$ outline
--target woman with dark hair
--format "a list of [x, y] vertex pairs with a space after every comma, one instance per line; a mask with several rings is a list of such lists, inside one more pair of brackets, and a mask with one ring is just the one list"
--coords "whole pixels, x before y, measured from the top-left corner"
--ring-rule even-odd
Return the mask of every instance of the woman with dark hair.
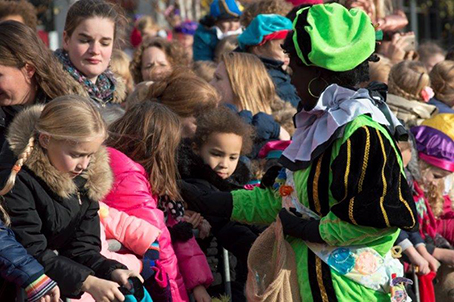
[[23, 24], [16, 21], [4, 21], [0, 23], [0, 149], [5, 140], [6, 129], [12, 121], [16, 114], [26, 106], [32, 105], [38, 103], [45, 103], [59, 96], [71, 94], [85, 94], [61, 68], [58, 62], [51, 52], [37, 35], [35, 31]]
[[[406, 296], [406, 292], [390, 288], [395, 276], [402, 276], [403, 270], [401, 265], [393, 259], [391, 251], [400, 229], [413, 230], [418, 226], [414, 201], [404, 176], [401, 157], [393, 137], [398, 137], [402, 127], [388, 109], [379, 93], [368, 89], [356, 89], [358, 84], [368, 79], [368, 62], [375, 59], [375, 30], [369, 18], [364, 12], [357, 9], [348, 10], [339, 4], [325, 4], [304, 8], [298, 11], [294, 24], [294, 32], [287, 37], [283, 48], [289, 54], [293, 76], [292, 81], [301, 99], [299, 111], [295, 117], [296, 130], [292, 142], [284, 152], [280, 160], [284, 168], [278, 173], [270, 171], [263, 178], [261, 187], [250, 191], [240, 190], [216, 196], [202, 192], [192, 200], [186, 200], [189, 204], [204, 215], [230, 216], [233, 221], [270, 224], [279, 216], [285, 234], [296, 255], [296, 270], [302, 301], [389, 301], [391, 293]], [[190, 186], [184, 182], [181, 187], [184, 192]]]

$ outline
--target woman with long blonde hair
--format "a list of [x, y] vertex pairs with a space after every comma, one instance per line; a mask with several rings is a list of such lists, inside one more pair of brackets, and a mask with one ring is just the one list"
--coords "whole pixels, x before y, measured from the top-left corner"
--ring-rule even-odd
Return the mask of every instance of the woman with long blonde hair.
[[7, 139], [10, 148], [4, 148], [1, 157], [0, 181], [3, 185], [0, 194], [4, 199], [11, 221], [11, 227], [20, 243], [43, 265], [47, 274], [57, 282], [64, 298], [79, 298], [83, 292], [87, 292], [97, 301], [113, 301], [125, 299], [118, 286], [127, 286], [129, 277], [141, 277], [114, 260], [108, 260], [100, 254], [100, 239], [99, 202], [109, 191], [112, 184], [112, 177], [105, 148], [101, 146], [107, 136], [106, 127], [99, 112], [88, 99], [77, 96], [63, 96], [55, 99], [46, 105], [36, 105], [22, 111], [9, 127]]
[[[221, 96], [221, 103], [234, 105], [239, 111], [248, 110], [254, 115], [261, 113], [272, 115], [273, 119], [281, 125], [284, 131], [292, 134], [294, 130], [292, 118], [296, 111], [291, 104], [282, 100], [277, 96], [275, 86], [265, 67], [258, 57], [251, 54], [234, 52], [223, 55], [221, 60], [215, 72], [214, 78], [210, 83], [218, 92]], [[289, 138], [286, 133], [285, 137]]]

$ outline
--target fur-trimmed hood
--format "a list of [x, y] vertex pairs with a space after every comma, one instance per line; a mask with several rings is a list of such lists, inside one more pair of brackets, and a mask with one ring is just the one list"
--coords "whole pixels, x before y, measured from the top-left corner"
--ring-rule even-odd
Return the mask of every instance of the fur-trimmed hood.
[[[63, 198], [67, 198], [78, 191], [75, 181], [66, 174], [59, 171], [52, 166], [44, 150], [39, 144], [38, 140], [35, 138], [34, 147], [24, 165], [41, 179], [59, 196]], [[96, 201], [102, 200], [110, 191], [113, 181], [113, 176], [110, 168], [108, 155], [105, 147], [101, 147], [92, 157], [87, 170], [82, 173], [80, 177], [84, 179], [84, 188], [87, 192], [90, 199]], [[19, 113], [9, 127], [7, 136], [7, 140], [13, 153], [17, 157], [23, 152], [32, 136], [36, 137], [35, 126], [39, 118], [44, 107], [43, 105], [36, 105], [28, 108]]]
[[180, 146], [178, 153], [178, 166], [180, 175], [182, 179], [202, 179], [207, 181], [221, 191], [229, 191], [243, 187], [248, 182], [251, 180], [251, 174], [249, 168], [243, 162], [239, 161], [236, 169], [232, 175], [227, 179], [223, 179], [212, 170], [210, 166], [204, 163], [200, 156], [196, 155], [188, 142], [183, 142]]

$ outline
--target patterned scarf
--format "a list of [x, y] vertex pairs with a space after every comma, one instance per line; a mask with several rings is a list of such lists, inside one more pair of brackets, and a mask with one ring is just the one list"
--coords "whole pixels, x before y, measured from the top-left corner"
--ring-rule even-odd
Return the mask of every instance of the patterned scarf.
[[96, 83], [94, 83], [90, 80], [85, 77], [73, 64], [70, 60], [68, 52], [62, 49], [59, 49], [55, 51], [56, 58], [57, 57], [63, 65], [65, 70], [78, 82], [85, 88], [91, 98], [103, 106], [113, 100], [116, 82], [113, 73], [108, 69], [100, 75], [98, 77]]

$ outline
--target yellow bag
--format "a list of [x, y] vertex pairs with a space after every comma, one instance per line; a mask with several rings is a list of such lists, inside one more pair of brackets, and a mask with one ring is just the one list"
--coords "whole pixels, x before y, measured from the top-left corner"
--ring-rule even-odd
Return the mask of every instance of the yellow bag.
[[293, 250], [289, 243], [285, 240], [280, 219], [277, 216], [277, 220], [266, 229], [256, 240], [251, 248], [248, 257], [248, 276], [246, 286], [246, 297], [249, 302], [274, 302], [278, 301], [293, 302], [300, 302], [301, 300], [297, 275], [295, 255]]

